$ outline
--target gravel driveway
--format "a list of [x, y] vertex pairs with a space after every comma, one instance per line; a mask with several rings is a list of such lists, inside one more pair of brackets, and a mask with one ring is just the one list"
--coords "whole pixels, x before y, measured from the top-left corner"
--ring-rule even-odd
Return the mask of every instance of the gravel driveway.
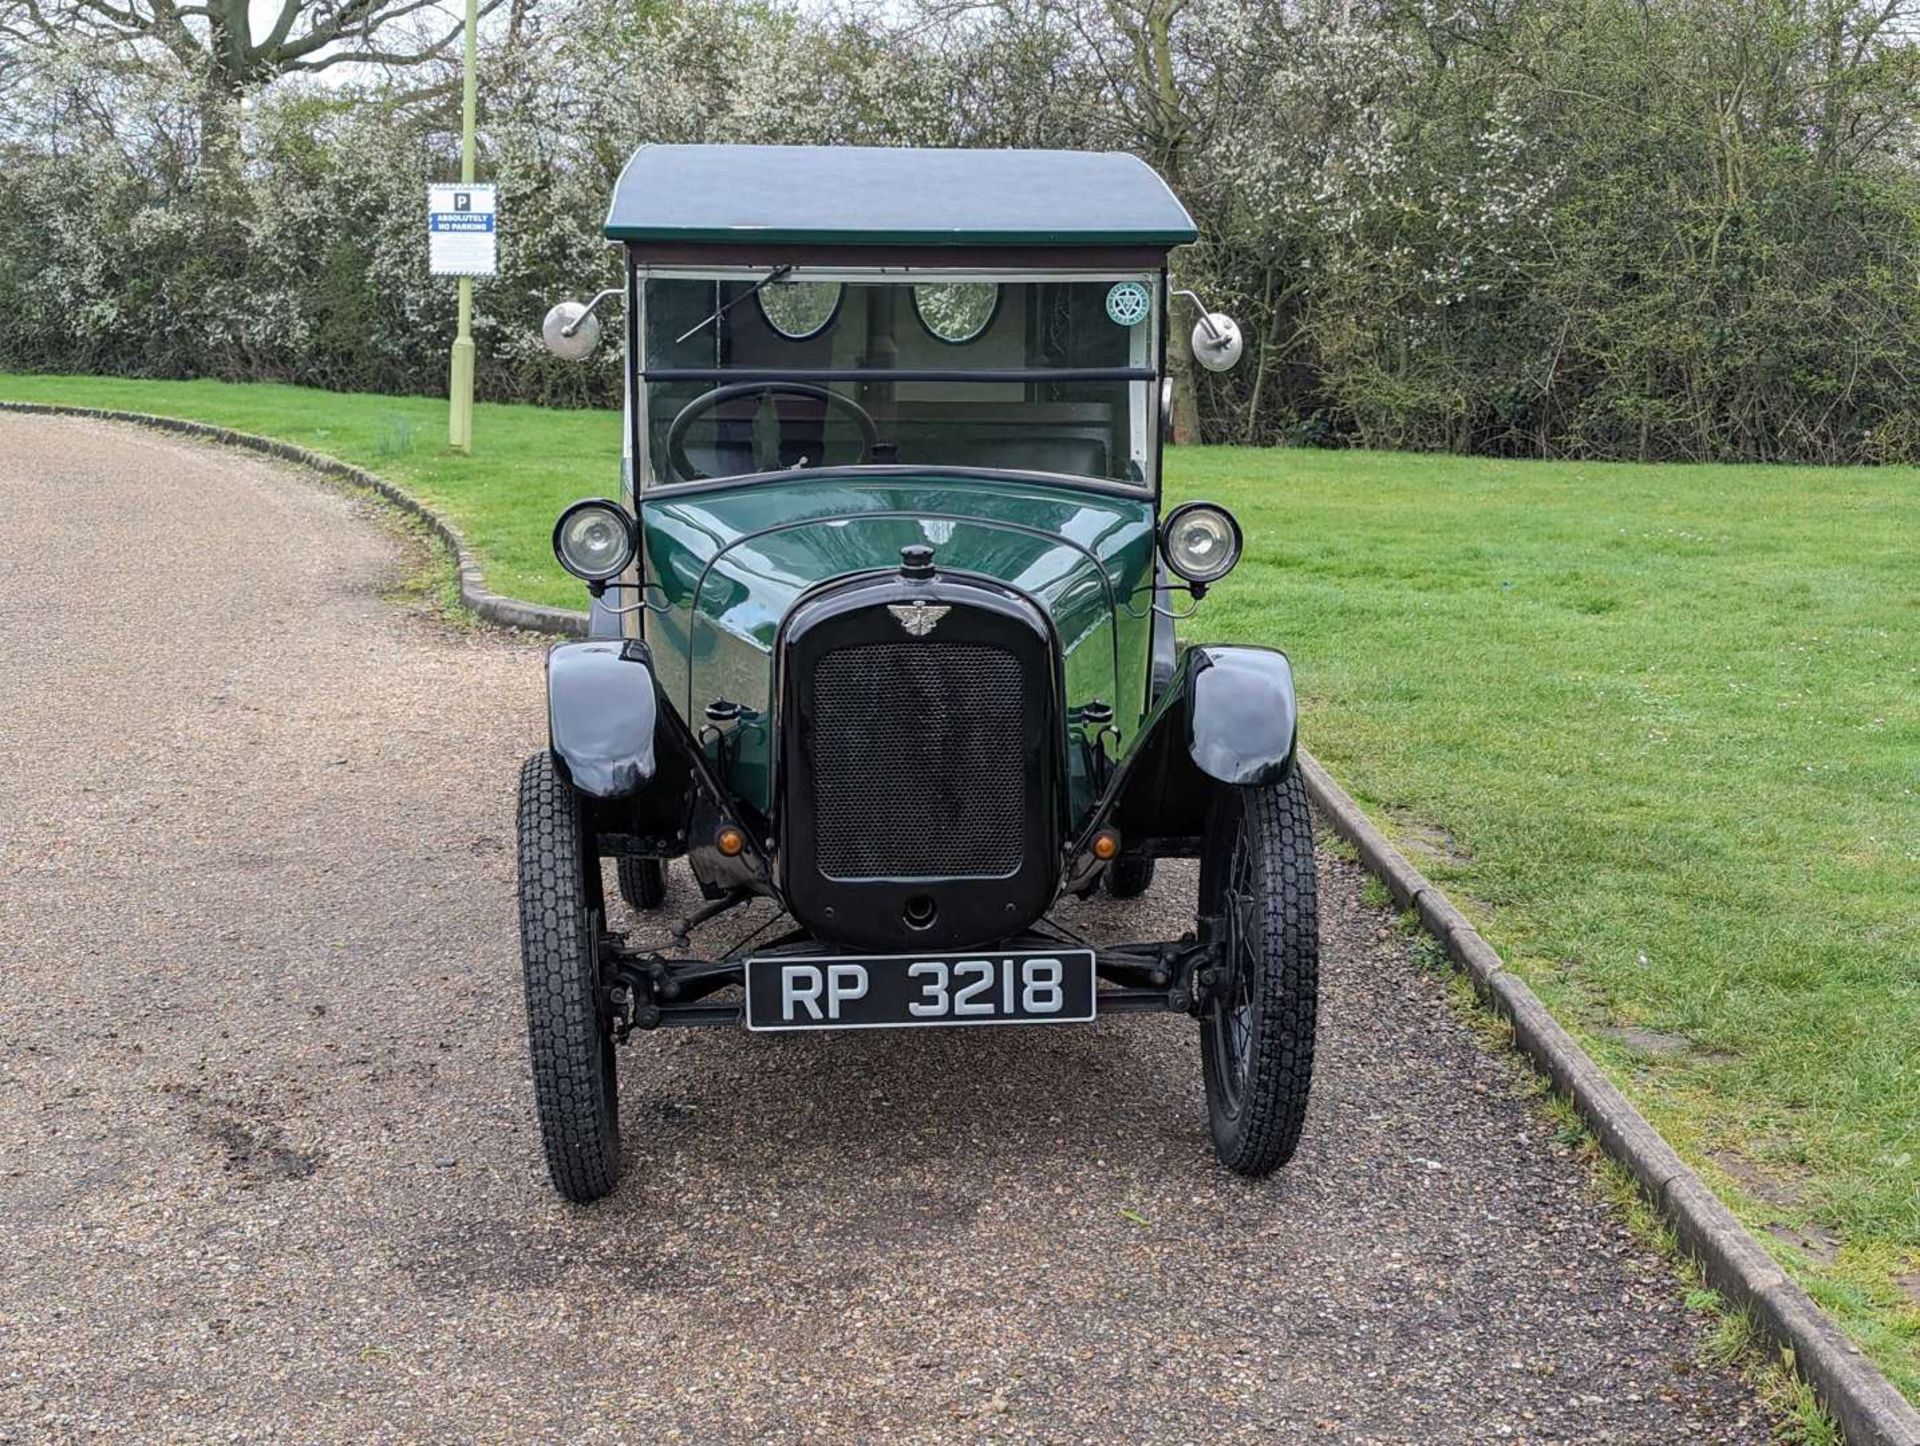
[[[0, 1335], [0, 1441], [116, 1434], [141, 1439], [1035, 1440], [1205, 1442], [1234, 1437], [1383, 1442], [1765, 1440], [1767, 1421], [1739, 1380], [1703, 1359], [1701, 1328], [1663, 1265], [1632, 1242], [1534, 1104], [1519, 1066], [1479, 1048], [1344, 863], [1322, 865], [1328, 979], [1314, 1108], [1297, 1162], [1265, 1185], [1228, 1177], [1209, 1160], [1195, 1029], [1184, 1019], [1135, 1017], [1079, 1028], [788, 1038], [693, 1030], [638, 1037], [622, 1056], [629, 1179], [596, 1209], [566, 1208], [547, 1189], [531, 1112], [513, 918], [512, 785], [520, 758], [543, 740], [539, 645], [441, 626], [382, 598], [420, 559], [353, 501], [244, 455], [102, 424], [0, 415]], [[1169, 867], [1148, 899], [1080, 908], [1073, 922], [1118, 936], [1179, 929], [1193, 874]]]

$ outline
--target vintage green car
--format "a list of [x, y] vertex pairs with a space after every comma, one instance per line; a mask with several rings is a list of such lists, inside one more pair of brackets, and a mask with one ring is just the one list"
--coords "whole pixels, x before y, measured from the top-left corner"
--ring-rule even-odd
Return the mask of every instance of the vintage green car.
[[[554, 551], [591, 593], [589, 639], [553, 647], [547, 666], [550, 744], [525, 763], [518, 804], [520, 909], [535, 1097], [552, 1181], [582, 1203], [614, 1189], [621, 1163], [615, 1046], [636, 1031], [689, 1023], [789, 1030], [1086, 1023], [1117, 1012], [1182, 1011], [1198, 1019], [1214, 1148], [1229, 1169], [1261, 1176], [1292, 1157], [1303, 1124], [1313, 1057], [1318, 973], [1315, 880], [1307, 800], [1295, 765], [1296, 699], [1287, 658], [1267, 648], [1175, 644], [1174, 621], [1235, 565], [1243, 542], [1234, 518], [1206, 502], [1162, 510], [1161, 445], [1171, 403], [1168, 251], [1196, 237], [1189, 215], [1150, 167], [1122, 153], [646, 145], [626, 165], [604, 227], [625, 253], [625, 287], [553, 308], [544, 332], [555, 353], [578, 358], [597, 342], [599, 302], [624, 301], [626, 392], [623, 496], [574, 504], [557, 520]], [[1166, 856], [1201, 859], [1192, 928], [1175, 938], [1093, 946], [1052, 918], [1064, 895], [1140, 895]], [[602, 861], [637, 910], [663, 904], [666, 861], [684, 857], [705, 903], [672, 927], [672, 949], [635, 949], [607, 926]], [[701, 922], [756, 898], [774, 901], [788, 930], [704, 959], [687, 942]], [[1241, 347], [1233, 322], [1203, 310], [1192, 344], [1202, 365], [1230, 367]]]

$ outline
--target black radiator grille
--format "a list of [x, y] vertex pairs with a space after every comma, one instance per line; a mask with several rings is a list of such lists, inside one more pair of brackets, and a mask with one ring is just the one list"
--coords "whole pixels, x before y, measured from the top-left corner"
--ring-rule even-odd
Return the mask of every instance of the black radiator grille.
[[822, 656], [812, 673], [813, 719], [810, 742], [816, 860], [820, 873], [838, 879], [998, 876], [1015, 872], [1023, 859], [1026, 780], [1021, 773], [1029, 729], [1019, 663], [1012, 654], [995, 647], [964, 643], [899, 642], [851, 646]]

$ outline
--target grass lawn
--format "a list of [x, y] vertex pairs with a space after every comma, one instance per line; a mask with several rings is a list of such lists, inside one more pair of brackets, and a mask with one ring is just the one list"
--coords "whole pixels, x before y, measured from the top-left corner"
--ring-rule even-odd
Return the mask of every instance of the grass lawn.
[[[1224, 501], [1246, 525], [1250, 556], [1186, 627], [1191, 637], [1276, 642], [1292, 653], [1307, 697], [1305, 740], [1450, 893], [1638, 1103], [1913, 1399], [1920, 1399], [1920, 471], [1518, 463], [1361, 453], [1185, 449], [1169, 454], [1170, 493]], [[547, 535], [561, 504], [616, 485], [616, 417], [481, 406], [473, 460], [444, 451], [445, 403], [214, 384], [0, 377], [0, 396], [166, 412], [287, 438], [383, 472], [447, 511], [477, 548], [498, 591], [578, 607], [582, 591], [552, 564]]]

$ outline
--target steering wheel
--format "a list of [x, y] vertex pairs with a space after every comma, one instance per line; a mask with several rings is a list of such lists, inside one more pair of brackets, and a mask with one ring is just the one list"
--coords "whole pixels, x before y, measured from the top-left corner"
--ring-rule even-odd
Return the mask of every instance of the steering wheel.
[[[855, 466], [869, 461], [878, 440], [878, 429], [871, 415], [856, 402], [826, 388], [797, 382], [770, 381], [740, 383], [719, 387], [694, 399], [681, 409], [671, 423], [665, 441], [668, 466], [675, 481], [702, 480], [705, 476], [690, 463], [685, 451], [686, 435], [694, 422], [727, 401], [746, 396], [784, 394], [810, 398], [842, 412], [856, 424], [861, 436], [861, 450]], [[754, 460], [756, 470], [769, 471], [779, 469], [777, 456], [764, 466], [756, 449]]]

